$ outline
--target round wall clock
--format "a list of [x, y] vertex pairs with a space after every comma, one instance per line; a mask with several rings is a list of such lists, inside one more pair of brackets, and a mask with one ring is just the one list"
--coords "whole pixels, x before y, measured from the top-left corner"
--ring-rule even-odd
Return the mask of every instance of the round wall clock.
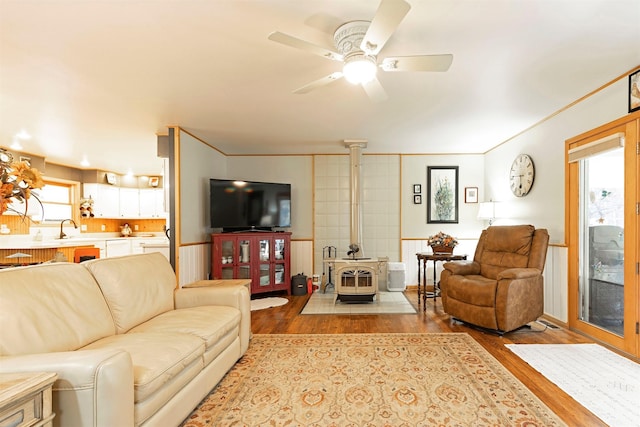
[[512, 164], [510, 172], [510, 187], [513, 194], [518, 197], [526, 196], [532, 188], [535, 176], [535, 170], [533, 162], [530, 156], [526, 154], [520, 154], [515, 159]]

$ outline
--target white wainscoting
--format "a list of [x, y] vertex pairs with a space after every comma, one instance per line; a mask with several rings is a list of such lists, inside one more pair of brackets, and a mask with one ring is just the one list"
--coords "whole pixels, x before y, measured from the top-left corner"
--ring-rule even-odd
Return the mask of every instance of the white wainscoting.
[[[562, 322], [568, 323], [568, 274], [567, 265], [568, 248], [560, 246], [549, 246], [546, 261], [544, 273], [544, 313]], [[415, 286], [418, 282], [416, 253], [431, 251], [426, 240], [402, 240], [402, 259], [406, 266], [406, 284]], [[472, 259], [478, 240], [461, 240], [454, 253], [468, 255], [468, 259]], [[429, 284], [433, 281], [433, 263], [430, 262], [427, 267], [427, 278]], [[442, 269], [442, 265], [438, 263], [436, 272], [437, 278]]]
[[[210, 274], [210, 243], [185, 246], [180, 247], [179, 256], [179, 280], [180, 286], [199, 280], [208, 279]], [[303, 273], [308, 276], [313, 275], [313, 241], [309, 240], [297, 240], [291, 242], [291, 257], [290, 266], [292, 275]]]
[[180, 287], [198, 280], [208, 279], [210, 272], [210, 263], [211, 257], [210, 253], [211, 243], [203, 243], [203, 244], [184, 246], [179, 247], [179, 285]]
[[[562, 322], [568, 322], [568, 275], [567, 264], [568, 248], [563, 246], [549, 246], [544, 273], [544, 313]], [[210, 268], [210, 244], [184, 246], [180, 247], [179, 286], [195, 281], [209, 278]], [[291, 275], [302, 273], [308, 276], [313, 275], [313, 240], [297, 240], [291, 242]], [[417, 266], [416, 253], [425, 252], [430, 250], [425, 240], [402, 240], [402, 259], [406, 267], [405, 276], [407, 285], [417, 285]], [[462, 240], [454, 253], [466, 253], [472, 259], [477, 240]], [[433, 273], [433, 264], [429, 263], [427, 273], [427, 278], [432, 281]], [[437, 274], [442, 270], [441, 263], [438, 263]]]
[[[431, 251], [426, 239], [421, 240], [402, 240], [402, 261], [406, 266], [405, 276], [407, 285], [417, 285], [418, 281], [418, 267], [416, 253], [429, 252]], [[454, 249], [454, 254], [467, 254], [468, 259], [472, 259], [475, 252], [475, 248], [477, 244], [477, 239], [459, 239], [459, 245]], [[428, 280], [433, 281], [433, 263], [429, 262], [427, 266], [427, 276]], [[437, 263], [437, 275], [442, 269], [442, 263]]]
[[313, 268], [313, 240], [295, 240], [291, 242], [290, 272], [292, 276], [302, 273], [310, 278], [314, 273]]
[[544, 273], [544, 313], [562, 322], [568, 323], [568, 248], [563, 246], [549, 246], [546, 261]]

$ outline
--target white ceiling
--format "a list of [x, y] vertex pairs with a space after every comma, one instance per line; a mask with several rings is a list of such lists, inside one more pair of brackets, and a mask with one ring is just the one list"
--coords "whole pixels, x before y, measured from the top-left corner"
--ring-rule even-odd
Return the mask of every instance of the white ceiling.
[[85, 155], [92, 166], [120, 173], [153, 174], [162, 170], [156, 155], [156, 133], [166, 133], [167, 126], [178, 125], [227, 154], [346, 153], [343, 139], [367, 139], [367, 153], [482, 153], [640, 64], [640, 0], [406, 0], [413, 6], [378, 57], [451, 53], [455, 59], [446, 73], [378, 73], [389, 99], [381, 103], [372, 102], [361, 88], [341, 80], [301, 96], [291, 91], [340, 69], [341, 64], [267, 40], [268, 34], [277, 30], [332, 49], [332, 30], [344, 21], [373, 18], [380, 0], [101, 0], [0, 0], [0, 145], [7, 147], [22, 129], [32, 136], [22, 141], [23, 151], [46, 156], [47, 161], [77, 167]]

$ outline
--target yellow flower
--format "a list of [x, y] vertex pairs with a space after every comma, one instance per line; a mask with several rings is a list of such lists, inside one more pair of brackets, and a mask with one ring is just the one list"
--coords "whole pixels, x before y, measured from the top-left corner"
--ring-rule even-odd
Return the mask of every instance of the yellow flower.
[[[5, 150], [0, 148], [0, 178], [1, 182], [0, 191], [0, 215], [11, 209], [10, 205], [14, 200], [27, 203], [29, 198], [33, 197], [39, 202], [37, 195], [31, 191], [34, 189], [40, 189], [45, 185], [41, 174], [36, 168], [32, 168], [27, 161], [13, 162], [13, 157]], [[26, 210], [25, 213], [17, 212], [26, 217]]]

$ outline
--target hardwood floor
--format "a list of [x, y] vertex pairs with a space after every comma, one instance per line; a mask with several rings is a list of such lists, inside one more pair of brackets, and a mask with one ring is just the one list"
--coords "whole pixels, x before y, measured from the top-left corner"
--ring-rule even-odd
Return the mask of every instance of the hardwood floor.
[[[570, 426], [607, 426], [602, 421], [541, 375], [506, 348], [503, 344], [516, 343], [578, 343], [593, 342], [585, 337], [562, 328], [543, 330], [543, 326], [533, 329], [522, 329], [500, 336], [472, 328], [452, 320], [444, 313], [439, 298], [434, 309], [433, 300], [428, 300], [426, 312], [420, 307], [417, 314], [361, 315], [300, 315], [309, 296], [288, 296], [289, 303], [283, 306], [252, 312], [252, 333], [257, 334], [328, 334], [351, 333], [418, 333], [465, 332], [469, 334], [477, 341]], [[418, 308], [418, 299], [416, 290], [408, 290], [405, 294], [414, 306]]]

